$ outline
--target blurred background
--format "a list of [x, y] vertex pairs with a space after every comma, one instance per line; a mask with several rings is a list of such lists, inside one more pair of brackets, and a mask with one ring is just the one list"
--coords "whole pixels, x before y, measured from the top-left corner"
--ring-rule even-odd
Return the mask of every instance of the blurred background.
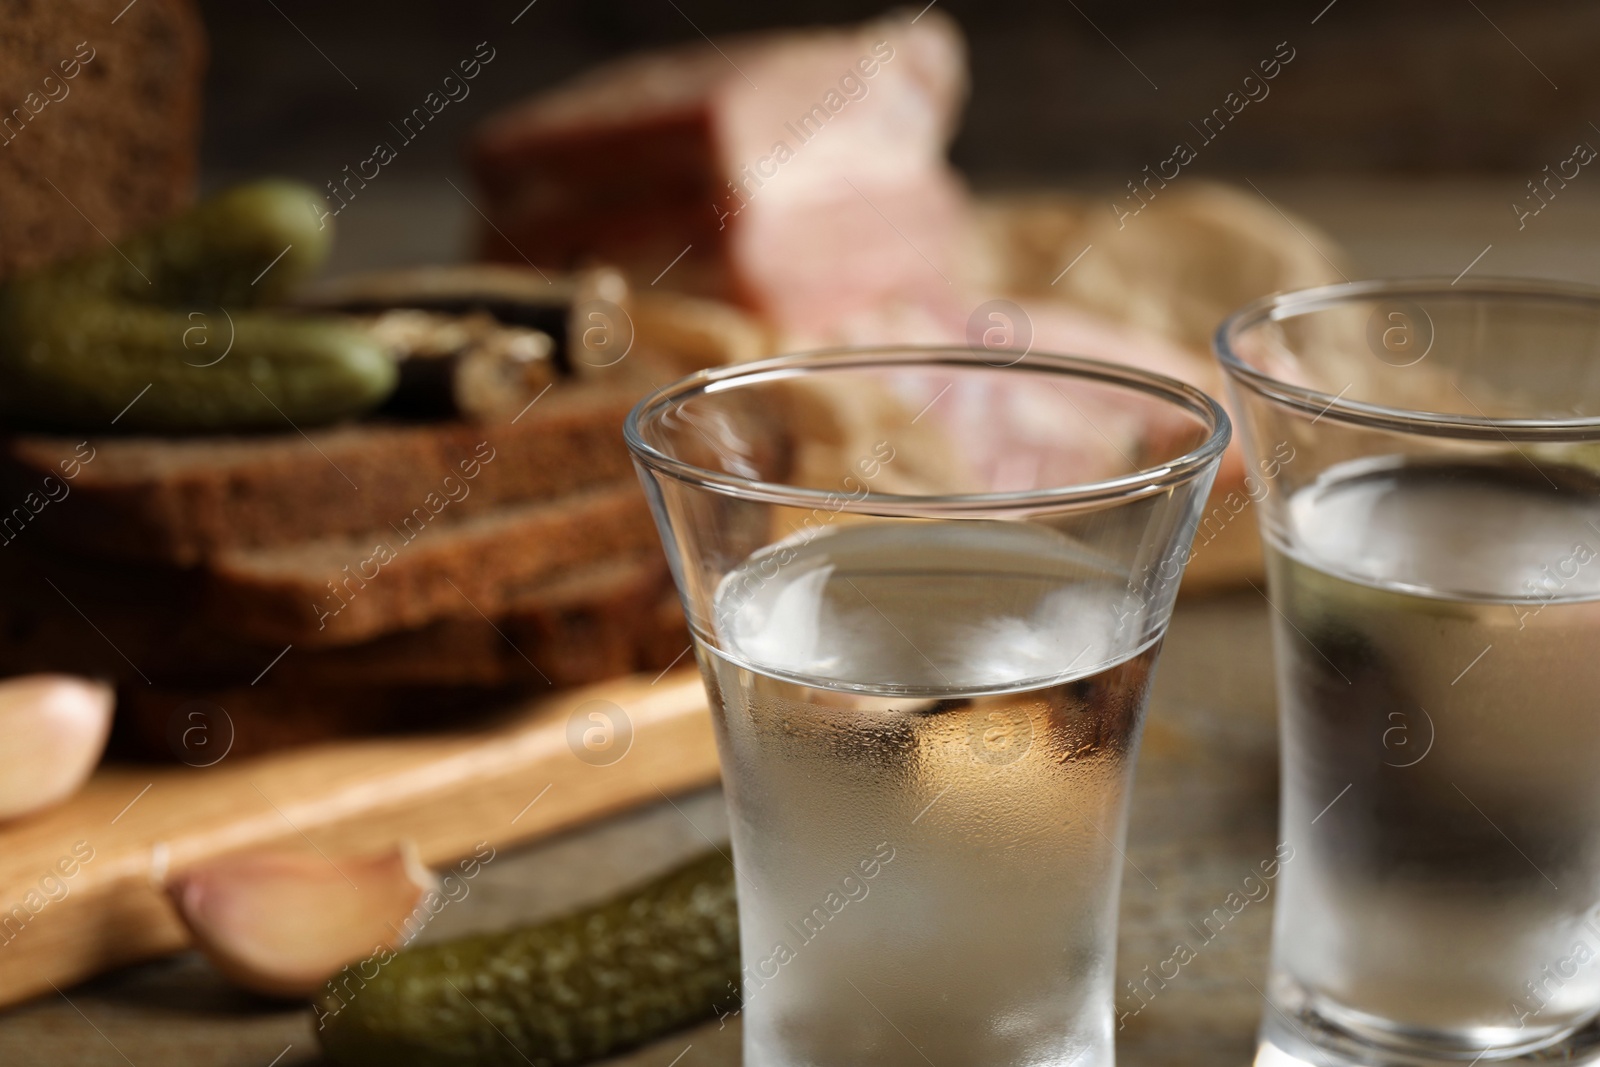
[[[1586, 245], [1600, 230], [1600, 177], [1583, 172], [1558, 192], [1560, 201], [1519, 227], [1513, 203], [1529, 203], [1527, 184], [1570, 157], [1580, 141], [1600, 147], [1599, 5], [1568, 0], [1414, 0], [1403, 5], [1353, 0], [1110, 3], [1106, 0], [936, 0], [967, 31], [974, 88], [953, 159], [980, 188], [1058, 185], [1105, 189], [1109, 197], [1184, 139], [1200, 144], [1192, 128], [1273, 53], [1294, 54], [1263, 99], [1248, 106], [1184, 172], [1255, 185], [1271, 202], [1305, 213], [1346, 246], [1366, 273], [1454, 275], [1490, 244], [1475, 272], [1600, 280], [1600, 266]], [[353, 239], [341, 243], [342, 267], [462, 256], [471, 248], [473, 210], [443, 179], [461, 180], [460, 140], [481, 115], [606, 59], [645, 47], [781, 26], [856, 21], [882, 12], [886, 6], [825, 0], [756, 4], [723, 0], [512, 0], [450, 5], [412, 0], [350, 0], [333, 6], [308, 0], [206, 0], [202, 5], [212, 43], [203, 156], [209, 185], [263, 170], [292, 173], [320, 185], [357, 160], [481, 41], [498, 53], [462, 103], [451, 105], [339, 219]]]

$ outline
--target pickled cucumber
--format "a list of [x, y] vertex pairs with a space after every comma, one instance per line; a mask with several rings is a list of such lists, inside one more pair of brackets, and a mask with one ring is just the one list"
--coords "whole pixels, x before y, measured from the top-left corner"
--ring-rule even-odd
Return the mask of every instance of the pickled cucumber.
[[315, 425], [376, 407], [393, 390], [397, 377], [395, 363], [366, 331], [333, 318], [286, 315], [264, 309], [303, 280], [327, 256], [331, 232], [318, 221], [315, 192], [289, 182], [267, 181], [229, 190], [149, 233], [131, 238], [103, 252], [13, 280], [0, 289], [0, 409], [16, 423], [57, 427], [146, 430], [226, 430]]
[[376, 966], [374, 978], [347, 967], [315, 1005], [320, 1038], [327, 1056], [340, 1065], [366, 1065], [550, 1067], [579, 1063], [636, 1046], [726, 1008], [739, 976], [738, 928], [732, 867], [720, 854], [711, 853], [608, 903], [540, 924], [402, 951]]

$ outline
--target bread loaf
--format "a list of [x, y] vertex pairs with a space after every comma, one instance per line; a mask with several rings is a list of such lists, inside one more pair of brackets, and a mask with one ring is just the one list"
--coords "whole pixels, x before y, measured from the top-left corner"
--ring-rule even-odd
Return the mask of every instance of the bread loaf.
[[206, 46], [198, 11], [190, 0], [0, 0], [0, 205], [0, 277], [93, 249], [160, 221], [188, 203], [194, 192]]

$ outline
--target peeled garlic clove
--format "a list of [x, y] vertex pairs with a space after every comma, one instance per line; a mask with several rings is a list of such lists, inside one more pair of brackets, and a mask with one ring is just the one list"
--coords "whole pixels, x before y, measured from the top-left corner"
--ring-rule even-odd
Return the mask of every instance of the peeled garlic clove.
[[109, 735], [114, 699], [110, 685], [67, 675], [40, 674], [15, 677], [0, 681], [0, 821], [35, 812], [64, 801], [79, 790], [97, 765]]
[[168, 891], [201, 950], [221, 973], [243, 988], [272, 996], [301, 997], [314, 993], [346, 964], [398, 947], [415, 923], [412, 916], [436, 880], [406, 849], [397, 848], [386, 854], [362, 858], [328, 858], [316, 852], [266, 851], [225, 856], [184, 871], [169, 882]]

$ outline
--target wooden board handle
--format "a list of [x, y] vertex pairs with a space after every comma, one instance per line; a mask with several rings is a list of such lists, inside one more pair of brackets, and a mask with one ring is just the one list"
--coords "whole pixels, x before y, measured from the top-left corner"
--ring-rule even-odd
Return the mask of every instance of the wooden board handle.
[[500, 724], [481, 730], [404, 737], [354, 739], [217, 764], [211, 768], [104, 766], [72, 801], [37, 817], [0, 828], [0, 992], [1, 1006], [123, 964], [180, 950], [189, 940], [162, 887], [170, 873], [229, 852], [266, 847], [314, 848], [330, 857], [379, 851], [399, 841], [412, 841], [426, 864], [454, 861], [484, 841], [500, 849], [622, 809], [716, 782], [719, 768], [699, 671], [685, 667], [658, 677], [632, 676], [545, 697], [512, 710]]

